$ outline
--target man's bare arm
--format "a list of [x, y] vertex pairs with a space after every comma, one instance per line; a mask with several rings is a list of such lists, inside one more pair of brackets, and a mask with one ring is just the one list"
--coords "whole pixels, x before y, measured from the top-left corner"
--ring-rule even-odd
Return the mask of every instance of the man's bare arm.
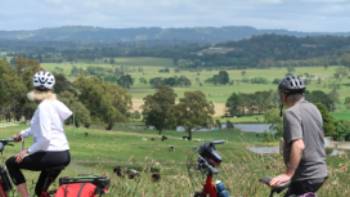
[[293, 176], [299, 165], [303, 154], [304, 148], [305, 150], [305, 145], [303, 139], [297, 139], [292, 142], [291, 149], [290, 157], [289, 162], [287, 167], [287, 171], [286, 174], [290, 175], [288, 176]]

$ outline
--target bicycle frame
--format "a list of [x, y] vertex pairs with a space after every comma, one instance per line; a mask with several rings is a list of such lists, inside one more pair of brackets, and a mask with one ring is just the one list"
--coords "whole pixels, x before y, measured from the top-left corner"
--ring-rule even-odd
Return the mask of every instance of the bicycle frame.
[[[6, 190], [11, 189], [12, 187], [11, 182], [10, 184], [8, 177], [9, 179], [7, 172], [6, 167], [4, 167], [0, 166], [1, 175], [0, 178], [0, 197], [8, 197], [8, 194]], [[0, 140], [0, 151], [1, 155], [7, 145], [11, 145], [11, 141], [12, 143], [14, 140], [10, 138], [11, 139], [4, 139]], [[4, 162], [3, 158], [2, 161], [3, 162]]]
[[209, 197], [217, 197], [217, 191], [214, 183], [213, 182], [213, 176], [209, 174], [208, 173], [206, 180], [206, 181], [203, 188], [202, 194], [205, 196], [209, 195]]
[[8, 197], [7, 192], [5, 192], [2, 186], [2, 182], [0, 185], [0, 197]]
[[215, 145], [218, 144], [222, 144], [225, 142], [221, 141], [214, 141], [212, 142], [206, 143], [200, 146], [198, 150], [197, 168], [201, 171], [206, 173], [206, 177], [205, 182], [203, 185], [202, 191], [200, 192], [195, 193], [195, 197], [210, 197], [229, 196], [229, 194], [225, 187], [223, 183], [219, 181], [215, 183], [213, 176], [218, 173], [218, 170], [216, 169], [220, 164], [222, 160], [221, 156], [217, 151], [216, 153]]

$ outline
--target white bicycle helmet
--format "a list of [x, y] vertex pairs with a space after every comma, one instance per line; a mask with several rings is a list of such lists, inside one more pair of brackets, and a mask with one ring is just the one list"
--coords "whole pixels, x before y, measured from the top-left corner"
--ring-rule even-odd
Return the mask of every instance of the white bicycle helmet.
[[35, 74], [33, 77], [33, 85], [35, 89], [46, 91], [44, 90], [52, 90], [55, 84], [55, 79], [54, 74], [53, 76], [50, 72], [44, 71], [40, 71], [36, 73]]

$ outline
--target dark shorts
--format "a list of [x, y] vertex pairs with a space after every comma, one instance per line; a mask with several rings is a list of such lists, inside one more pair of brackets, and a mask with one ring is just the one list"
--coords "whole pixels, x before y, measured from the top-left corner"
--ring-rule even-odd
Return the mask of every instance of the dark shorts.
[[289, 197], [294, 195], [301, 195], [310, 192], [315, 193], [320, 189], [324, 182], [325, 182], [326, 178], [323, 178], [319, 179], [313, 179], [301, 181], [296, 181], [291, 183], [285, 196], [285, 197]]

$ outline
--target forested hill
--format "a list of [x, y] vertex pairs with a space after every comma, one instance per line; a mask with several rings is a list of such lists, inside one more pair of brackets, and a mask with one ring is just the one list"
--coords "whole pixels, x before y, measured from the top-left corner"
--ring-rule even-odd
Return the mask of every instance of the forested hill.
[[[246, 39], [256, 35], [271, 34], [286, 35], [299, 37], [319, 35], [326, 35], [326, 33], [312, 33], [289, 31], [280, 29], [260, 30], [252, 27], [244, 26], [211, 27], [176, 28], [161, 28], [157, 27], [149, 28], [128, 28], [120, 29], [104, 28], [84, 26], [65, 26], [65, 27], [38, 29], [40, 30], [24, 31], [0, 31], [0, 40], [25, 41], [56, 42], [54, 41], [63, 42], [98, 43], [132, 42], [145, 41], [158, 41], [177, 42], [204, 43], [216, 43]], [[350, 35], [350, 33], [334, 33], [331, 35]]]
[[260, 36], [256, 36], [249, 39], [233, 42], [222, 43], [203, 49], [196, 54], [199, 61], [204, 62], [204, 66], [213, 66], [217, 65], [226, 66], [255, 67], [267, 67], [272, 65], [270, 64], [276, 65], [276, 62], [294, 61], [298, 61], [299, 65], [303, 60], [306, 65], [314, 63], [320, 65], [333, 64], [344, 64], [345, 60], [350, 66], [350, 37], [334, 36], [319, 36], [298, 38], [293, 36], [269, 35], [264, 35]]
[[186, 67], [219, 67], [221, 66], [239, 68], [280, 66], [284, 67], [289, 66], [318, 66], [343, 65], [350, 66], [350, 36], [313, 36], [301, 37], [271, 34], [266, 34], [252, 37], [248, 39], [212, 44], [181, 42], [146, 41], [110, 43], [84, 43], [64, 41], [44, 41], [12, 40], [0, 40], [0, 54], [7, 54], [8, 56], [25, 55], [32, 58], [37, 59], [41, 62], [51, 62], [74, 61], [85, 60], [92, 61], [104, 58], [112, 58], [120, 56], [138, 57], [142, 56], [151, 57], [163, 57], [172, 59], [175, 65]]

